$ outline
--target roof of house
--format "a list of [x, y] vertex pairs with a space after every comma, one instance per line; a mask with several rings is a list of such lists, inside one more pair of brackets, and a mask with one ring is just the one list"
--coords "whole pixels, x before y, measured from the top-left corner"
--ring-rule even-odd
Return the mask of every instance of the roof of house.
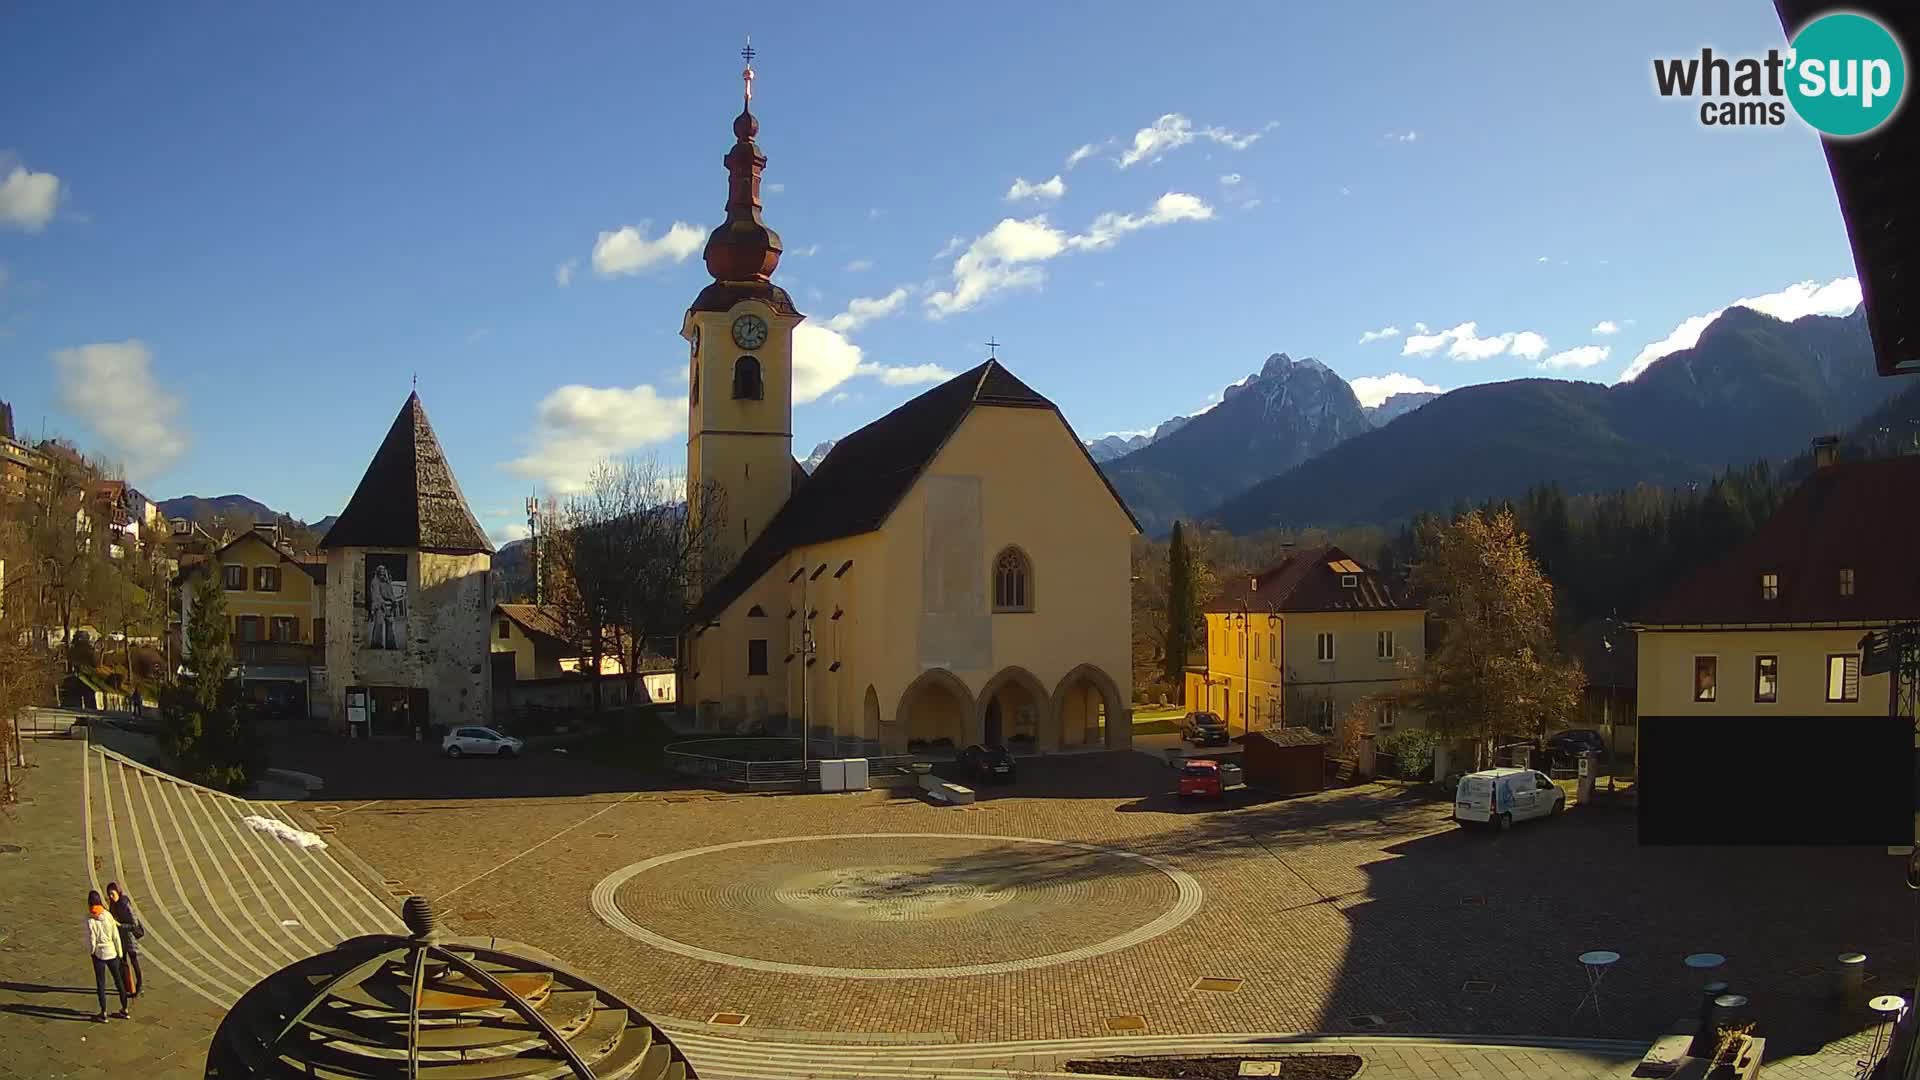
[[[1912, 558], [1911, 538], [1920, 534], [1920, 455], [1841, 463], [1820, 468], [1785, 499], [1776, 512], [1727, 557], [1674, 588], [1639, 621], [1642, 625], [1763, 625], [1920, 619], [1920, 563]], [[1777, 574], [1777, 596], [1770, 600], [1763, 595], [1762, 574]], [[1841, 594], [1842, 570], [1852, 570], [1852, 595]]]
[[[1878, 369], [1883, 376], [1920, 370], [1920, 300], [1915, 300], [1912, 282], [1920, 270], [1920, 209], [1916, 209], [1911, 193], [1920, 187], [1920, 118], [1912, 108], [1900, 108], [1879, 128], [1857, 139], [1822, 139], [1856, 266]], [[1899, 41], [1920, 42], [1920, 6], [1909, 0], [1857, 0], [1845, 9], [1872, 16]], [[1775, 6], [1787, 34], [1795, 34], [1808, 20], [1834, 10], [1829, 0], [1776, 0]]]
[[[798, 484], [786, 502], [727, 575], [708, 590], [694, 615], [696, 623], [714, 617], [795, 549], [878, 530], [975, 406], [1049, 409], [1059, 416], [1058, 407], [991, 359], [914, 398], [837, 442], [817, 467]], [[1135, 527], [1139, 524], [1076, 435], [1073, 441]]]
[[[1354, 611], [1420, 610], [1419, 606], [1397, 596], [1384, 576], [1352, 559], [1345, 551], [1332, 544], [1301, 550], [1248, 581], [1233, 581], [1207, 610], [1210, 614], [1238, 611], [1244, 601], [1251, 610], [1287, 613]], [[1343, 583], [1351, 576], [1352, 588]]]
[[349, 502], [319, 545], [323, 548], [356, 547], [398, 548], [449, 554], [493, 553], [494, 549], [465, 500], [416, 392], [408, 397]]
[[531, 636], [542, 636], [563, 644], [567, 641], [565, 629], [556, 609], [551, 605], [542, 605], [519, 603], [500, 603], [495, 605], [495, 610]]
[[1277, 746], [1324, 746], [1328, 741], [1324, 736], [1302, 727], [1276, 727], [1253, 732], [1251, 737], [1261, 739]]
[[193, 572], [203, 567], [237, 544], [247, 540], [255, 540], [275, 551], [282, 561], [295, 566], [319, 584], [326, 584], [326, 559], [324, 555], [297, 553], [283, 545], [270, 542], [266, 536], [256, 531], [249, 530], [236, 535], [210, 554], [185, 553], [178, 558], [179, 568], [175, 580], [176, 584], [182, 582]]

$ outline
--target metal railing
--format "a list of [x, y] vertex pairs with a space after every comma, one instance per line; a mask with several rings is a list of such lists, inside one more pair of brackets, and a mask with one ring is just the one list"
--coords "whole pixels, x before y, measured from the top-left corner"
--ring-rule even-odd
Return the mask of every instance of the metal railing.
[[771, 744], [792, 744], [788, 753], [797, 755], [799, 738], [785, 739], [753, 737], [692, 740], [671, 745], [663, 751], [663, 761], [676, 774], [714, 784], [750, 790], [763, 789], [802, 790], [819, 782], [821, 758], [864, 758], [868, 763], [870, 783], [888, 784], [914, 774], [910, 766], [925, 759], [912, 755], [864, 755], [832, 752], [832, 743], [822, 740], [809, 747], [809, 755], [804, 761], [796, 756], [763, 757], [753, 752], [774, 748]]

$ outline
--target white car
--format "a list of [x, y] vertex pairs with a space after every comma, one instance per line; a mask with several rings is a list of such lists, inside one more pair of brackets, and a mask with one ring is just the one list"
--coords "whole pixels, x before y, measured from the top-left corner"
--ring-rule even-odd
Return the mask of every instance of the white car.
[[1556, 815], [1565, 809], [1566, 795], [1547, 775], [1536, 771], [1514, 768], [1499, 768], [1469, 774], [1461, 779], [1456, 790], [1453, 818], [1459, 824], [1495, 825], [1504, 832], [1517, 821]]
[[463, 727], [452, 730], [442, 741], [443, 754], [456, 758], [465, 755], [487, 755], [510, 758], [519, 754], [524, 748], [524, 741], [484, 727]]

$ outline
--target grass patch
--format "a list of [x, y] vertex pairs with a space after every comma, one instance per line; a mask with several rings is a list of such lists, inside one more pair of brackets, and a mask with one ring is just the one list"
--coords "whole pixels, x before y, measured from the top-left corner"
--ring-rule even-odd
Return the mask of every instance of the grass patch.
[[1165, 734], [1176, 733], [1180, 730], [1179, 724], [1171, 719], [1158, 718], [1145, 721], [1136, 720], [1132, 726], [1132, 730], [1135, 735]]
[[666, 725], [659, 711], [651, 708], [625, 711], [608, 718], [604, 723], [578, 735], [554, 738], [550, 745], [555, 749], [564, 749], [569, 756], [599, 764], [613, 765], [653, 772], [664, 770], [662, 750], [677, 738]]

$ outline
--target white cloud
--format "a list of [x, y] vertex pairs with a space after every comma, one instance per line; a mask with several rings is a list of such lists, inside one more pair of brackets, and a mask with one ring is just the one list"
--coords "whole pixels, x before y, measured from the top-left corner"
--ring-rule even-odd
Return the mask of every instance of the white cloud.
[[1389, 131], [1382, 137], [1389, 141], [1404, 143], [1409, 143], [1417, 140], [1419, 132], [1413, 130], [1401, 131]]
[[808, 322], [796, 327], [793, 338], [794, 368], [793, 400], [795, 404], [805, 404], [817, 400], [857, 373], [862, 363], [863, 351], [840, 331]]
[[893, 313], [903, 304], [908, 295], [908, 289], [899, 287], [882, 297], [874, 298], [857, 298], [849, 302], [847, 310], [827, 320], [824, 325], [829, 329], [839, 333], [848, 333], [873, 320]]
[[1229, 173], [1220, 176], [1220, 183], [1225, 186], [1232, 186], [1240, 184], [1243, 178], [1240, 173]]
[[837, 404], [848, 400], [853, 396], [844, 391], [840, 391], [833, 394], [828, 400], [828, 405]]
[[1350, 187], [1345, 186], [1341, 186], [1338, 190], [1339, 194], [1344, 197], [1352, 195]]
[[1392, 395], [1404, 393], [1444, 393], [1443, 389], [1408, 374], [1395, 372], [1380, 376], [1364, 376], [1350, 380], [1349, 384], [1362, 407], [1376, 407]]
[[931, 293], [926, 302], [935, 318], [971, 309], [992, 294], [1004, 290], [1039, 285], [1044, 276], [1040, 268], [1031, 264], [1048, 260], [1067, 250], [1068, 234], [1050, 225], [1043, 214], [1026, 220], [1006, 218], [968, 245], [952, 264], [952, 288]]
[[[12, 225], [28, 232], [40, 232], [52, 218], [59, 203], [62, 183], [58, 176], [44, 172], [33, 172], [16, 163], [0, 182], [0, 226]], [[8, 163], [4, 156], [0, 156], [0, 168]]]
[[846, 265], [845, 270], [849, 272], [863, 272], [872, 268], [873, 264], [872, 259], [862, 258], [858, 258], [851, 261]]
[[881, 380], [885, 385], [898, 387], [940, 382], [953, 378], [957, 373], [932, 363], [888, 367], [884, 365], [863, 363], [856, 370], [857, 375], [875, 377]]
[[784, 192], [785, 188], [784, 183], [775, 182], [763, 184], [763, 191], [772, 194], [779, 194]]
[[1095, 218], [1085, 233], [1069, 239], [1068, 244], [1075, 249], [1096, 250], [1110, 247], [1124, 234], [1144, 228], [1184, 221], [1208, 220], [1213, 216], [1213, 210], [1205, 201], [1194, 195], [1178, 192], [1169, 192], [1158, 198], [1146, 214], [1138, 215], [1106, 212]]
[[1536, 263], [1544, 264], [1550, 262], [1549, 256], [1544, 255], [1536, 257]]
[[1047, 180], [1032, 183], [1024, 178], [1017, 178], [1005, 195], [1007, 201], [1037, 200], [1041, 201], [1056, 200], [1064, 195], [1066, 189], [1062, 175], [1057, 174]]
[[527, 539], [530, 534], [529, 526], [523, 521], [517, 521], [496, 526], [488, 531], [489, 538], [497, 547], [522, 540]]
[[189, 439], [181, 424], [181, 398], [161, 388], [153, 376], [151, 349], [141, 340], [131, 339], [122, 342], [89, 344], [52, 353], [58, 401], [63, 409], [87, 425], [95, 442], [121, 461], [131, 479], [144, 481], [167, 472], [187, 451]]
[[527, 454], [504, 465], [509, 472], [535, 480], [558, 495], [582, 492], [593, 470], [604, 462], [650, 445], [685, 436], [689, 400], [683, 395], [666, 396], [645, 384], [630, 388], [565, 385], [551, 392], [536, 405], [534, 429], [529, 439], [531, 447]]
[[1510, 332], [1488, 337], [1478, 336], [1476, 322], [1469, 321], [1435, 333], [1430, 333], [1424, 324], [1415, 324], [1415, 333], [1406, 337], [1401, 355], [1412, 356], [1428, 355], [1444, 348], [1449, 358], [1462, 361], [1477, 361], [1489, 359], [1507, 353], [1526, 359], [1536, 359], [1545, 352], [1547, 345], [1545, 337], [1533, 331]]
[[650, 239], [644, 234], [649, 223], [643, 222], [639, 226], [627, 225], [616, 230], [600, 232], [592, 252], [592, 264], [595, 272], [603, 276], [633, 274], [666, 262], [679, 263], [700, 250], [703, 244], [704, 234], [699, 227], [683, 222], [675, 222], [659, 237]]
[[[1189, 118], [1179, 113], [1169, 113], [1160, 117], [1152, 124], [1136, 132], [1129, 147], [1121, 153], [1118, 163], [1122, 169], [1138, 164], [1154, 162], [1169, 152], [1191, 143], [1197, 138], [1204, 138], [1236, 150], [1244, 150], [1260, 138], [1262, 133], [1239, 134], [1219, 127], [1195, 128]], [[1276, 125], [1270, 123], [1265, 130], [1269, 130]]]
[[791, 256], [802, 257], [811, 257], [817, 255], [820, 250], [820, 246], [817, 242], [804, 248], [795, 249], [784, 253]]
[[557, 286], [564, 288], [569, 286], [578, 267], [580, 261], [577, 257], [558, 265], [555, 270], [555, 281]]
[[956, 235], [950, 238], [949, 242], [932, 258], [936, 261], [947, 258], [963, 250], [967, 245], [965, 238]]
[[1605, 336], [1614, 334], [1619, 331], [1619, 325], [1611, 320], [1603, 320], [1592, 328], [1590, 332], [1595, 335]]
[[1593, 367], [1607, 360], [1611, 352], [1610, 346], [1584, 345], [1556, 353], [1542, 361], [1541, 368], [1553, 370], [1582, 369]]
[[876, 221], [886, 213], [884, 208], [871, 208], [868, 212], [869, 220]]
[[[1745, 307], [1789, 322], [1808, 315], [1841, 315], [1851, 312], [1861, 303], [1862, 295], [1858, 279], [1846, 276], [1823, 284], [1810, 280], [1797, 283], [1776, 292], [1737, 300], [1726, 307]], [[1620, 377], [1620, 381], [1631, 381], [1658, 359], [1696, 344], [1702, 331], [1725, 311], [1725, 307], [1683, 320], [1667, 337], [1644, 347]]]
[[1091, 143], [1086, 143], [1077, 148], [1068, 155], [1065, 164], [1066, 170], [1071, 170], [1078, 164], [1098, 151], [1098, 145]]
[[1375, 341], [1397, 337], [1401, 332], [1397, 326], [1390, 325], [1379, 329], [1364, 331], [1357, 344], [1364, 345]]

